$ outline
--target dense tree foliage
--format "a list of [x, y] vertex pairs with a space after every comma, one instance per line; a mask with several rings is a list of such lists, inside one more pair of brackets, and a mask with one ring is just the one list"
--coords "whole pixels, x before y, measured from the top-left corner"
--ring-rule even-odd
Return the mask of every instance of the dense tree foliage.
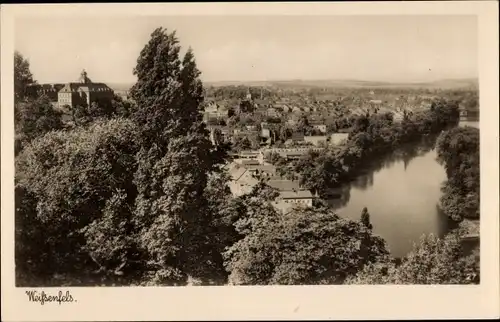
[[439, 136], [436, 146], [439, 161], [445, 166], [448, 179], [443, 188], [443, 195], [441, 199], [441, 204], [445, 213], [453, 219], [458, 221], [464, 218], [479, 218], [480, 175], [479, 144], [479, 129], [468, 127], [457, 127], [444, 132]]
[[134, 101], [125, 100], [121, 97], [115, 94], [111, 101], [102, 100], [100, 101], [93, 101], [90, 106], [86, 104], [78, 105], [72, 107], [66, 106], [66, 111], [70, 116], [74, 126], [84, 126], [98, 120], [108, 120], [114, 118], [130, 118], [137, 107]]
[[373, 227], [373, 226], [370, 221], [370, 215], [367, 208], [365, 207], [364, 207], [361, 214], [361, 220], [360, 220], [363, 225], [369, 229], [372, 229]]
[[341, 218], [325, 208], [296, 208], [285, 216], [277, 213], [270, 203], [254, 198], [248, 198], [247, 213], [239, 217], [235, 224], [237, 230], [243, 237], [229, 248], [225, 254], [227, 269], [231, 272], [230, 279], [231, 283], [240, 285], [293, 284], [340, 284], [349, 276], [354, 275], [368, 263], [374, 263], [388, 255], [384, 240], [373, 235], [370, 229], [359, 223]]
[[279, 153], [273, 152], [268, 152], [265, 156], [264, 154], [265, 161], [270, 163], [278, 167], [280, 167], [286, 165], [286, 159], [282, 157]]
[[139, 107], [131, 117], [139, 127], [142, 140], [142, 145], [137, 157], [139, 164], [134, 180], [138, 190], [134, 214], [136, 223], [140, 228], [139, 244], [149, 254], [148, 271], [148, 279], [155, 284], [184, 283], [188, 275], [192, 276], [202, 271], [203, 263], [200, 259], [210, 241], [203, 231], [209, 227], [212, 219], [204, 195], [209, 173], [217, 170], [223, 159], [223, 155], [213, 147], [201, 118], [201, 108], [203, 89], [192, 51], [188, 50], [182, 60], [179, 56], [180, 48], [175, 32], [169, 33], [159, 27], [152, 34], [150, 40], [141, 52], [134, 72], [139, 79], [131, 91], [131, 96]]
[[[26, 85], [33, 82], [28, 62], [19, 53], [15, 53], [16, 176], [15, 180], [16, 232], [16, 279], [19, 286], [83, 285], [169, 285], [276, 284], [403, 283], [468, 283], [478, 270], [476, 257], [464, 257], [455, 234], [442, 240], [426, 237], [398, 266], [390, 257], [383, 239], [374, 234], [367, 208], [363, 209], [360, 220], [354, 221], [340, 218], [324, 202], [315, 201], [313, 207], [297, 207], [285, 215], [273, 206], [279, 193], [261, 180], [249, 194], [233, 198], [228, 185], [230, 179], [225, 167], [229, 146], [217, 128], [212, 143], [203, 120], [205, 95], [228, 99], [237, 112], [225, 122], [234, 134], [232, 145], [233, 150], [256, 149], [262, 145], [261, 126], [266, 121], [273, 141], [283, 144], [296, 132], [308, 135], [320, 134], [312, 125], [312, 118], [298, 113], [291, 122], [281, 114], [271, 116], [259, 110], [259, 98], [278, 99], [287, 96], [309, 101], [330, 91], [311, 88], [300, 94], [292, 89], [229, 87], [203, 89], [193, 52], [189, 48], [183, 57], [176, 33], [157, 28], [139, 55], [134, 72], [138, 79], [130, 92], [131, 102], [115, 96], [110, 104], [95, 103], [71, 109], [72, 122], [64, 123], [60, 114], [46, 97], [26, 98]], [[266, 156], [267, 161], [277, 166], [279, 175], [296, 179], [297, 173], [305, 187], [322, 195], [359, 173], [360, 169], [374, 163], [375, 157], [428, 134], [438, 133], [458, 120], [457, 102], [438, 100], [426, 111], [405, 113], [402, 123], [395, 122], [391, 115], [376, 110], [356, 117], [346, 110], [349, 102], [364, 104], [365, 98], [356, 97], [356, 91], [342, 90], [349, 98], [337, 95], [330, 111], [324, 111], [315, 119], [328, 124], [328, 131], [351, 130], [348, 142], [319, 151], [311, 151], [303, 158], [292, 164], [275, 152]], [[445, 164], [449, 178], [442, 204], [451, 217], [466, 217], [478, 207], [478, 135], [468, 129], [443, 133], [438, 147], [440, 160]], [[473, 106], [476, 98], [470, 94], [466, 106]], [[244, 99], [249, 90], [254, 101]]]
[[[133, 238], [130, 223], [136, 190], [131, 184], [137, 164], [134, 153], [139, 150], [138, 133], [136, 127], [132, 122], [124, 120], [114, 120], [107, 122], [98, 122], [87, 128], [80, 128], [70, 131], [62, 131], [52, 132], [34, 140], [21, 152], [16, 163], [16, 190], [20, 195], [16, 196], [17, 209], [16, 216], [19, 221], [18, 252], [15, 257], [21, 264], [27, 258], [31, 259], [31, 267], [37, 270], [39, 274], [78, 274], [83, 271], [101, 270], [106, 272], [130, 267], [123, 267], [132, 251]], [[24, 239], [32, 228], [34, 232], [44, 231], [44, 239]]]
[[[99, 276], [123, 276], [129, 282], [161, 284], [184, 284], [188, 277], [203, 278], [210, 274], [208, 267], [220, 267], [219, 272], [212, 272], [218, 279], [223, 271], [219, 239], [214, 237], [216, 233], [217, 212], [213, 213], [212, 196], [208, 184], [210, 175], [220, 170], [226, 151], [213, 146], [201, 118], [202, 87], [192, 51], [188, 50], [183, 59], [179, 57], [180, 46], [175, 35], [160, 28], [152, 33], [150, 40], [141, 53], [134, 71], [138, 79], [131, 92], [136, 108], [129, 109], [130, 119], [118, 119], [114, 113], [92, 105], [93, 110], [78, 119], [93, 118], [67, 131], [52, 132], [33, 141], [19, 157], [17, 163], [18, 195], [27, 197], [20, 205], [16, 216], [23, 222], [23, 218], [31, 218], [43, 228], [50, 224], [53, 235], [43, 243], [53, 251], [48, 255], [55, 275], [59, 272], [69, 274], [78, 270], [94, 271]], [[20, 248], [30, 250], [28, 235], [20, 233]], [[28, 121], [19, 123], [24, 128], [31, 126]]]
[[86, 104], [82, 105], [77, 105], [71, 108], [70, 109], [72, 120], [76, 126], [86, 125], [97, 120], [102, 119], [109, 119], [115, 117], [123, 116], [125, 117], [130, 114], [130, 103], [124, 101], [115, 95], [114, 99], [109, 102], [104, 101], [100, 102], [95, 101], [90, 104], [90, 106]]
[[440, 239], [433, 235], [423, 236], [420, 241], [408, 255], [403, 258], [400, 264], [396, 264], [393, 260], [382, 261], [366, 266], [356, 277], [350, 277], [347, 283], [352, 284], [465, 284], [478, 283], [479, 269], [478, 261], [476, 259], [477, 254], [473, 254], [468, 256], [463, 256], [462, 242], [458, 233], [450, 233], [445, 237]]
[[356, 175], [360, 170], [382, 154], [391, 152], [403, 144], [418, 140], [424, 135], [430, 135], [457, 124], [459, 116], [457, 102], [438, 100], [428, 110], [413, 114], [407, 114], [401, 123], [394, 122], [390, 114], [370, 114], [358, 116], [354, 121], [354, 125], [347, 142], [343, 144], [329, 147], [323, 151], [309, 153], [300, 160], [294, 163], [293, 167], [288, 170], [300, 174], [301, 184], [309, 189], [322, 195], [327, 194], [329, 189], [335, 187]]
[[42, 135], [53, 130], [58, 130], [63, 128], [62, 113], [54, 108], [47, 96], [32, 97], [27, 95], [27, 86], [35, 82], [29, 67], [29, 63], [17, 50], [14, 54], [14, 110], [15, 132], [15, 153], [16, 155], [22, 150], [23, 146], [34, 138]]
[[29, 62], [19, 51], [15, 51], [14, 56], [14, 95], [15, 101], [21, 101], [25, 99], [27, 95], [26, 90], [28, 85], [34, 82], [32, 72], [31, 74]]
[[60, 111], [55, 110], [48, 98], [44, 96], [31, 100], [29, 100], [17, 103], [15, 109], [15, 131], [19, 139], [28, 142], [33, 139], [53, 130], [58, 130], [63, 128], [62, 115]]
[[234, 138], [233, 142], [231, 147], [233, 151], [237, 152], [247, 150], [255, 150], [260, 148], [261, 138], [259, 132], [253, 132], [250, 134], [242, 136], [238, 136]]

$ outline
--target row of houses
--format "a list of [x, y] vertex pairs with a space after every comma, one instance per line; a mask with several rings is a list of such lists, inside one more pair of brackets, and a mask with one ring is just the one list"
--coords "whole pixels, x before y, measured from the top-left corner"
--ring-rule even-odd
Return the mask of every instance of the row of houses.
[[317, 196], [313, 195], [310, 191], [302, 187], [298, 180], [291, 180], [285, 179], [278, 175], [274, 166], [267, 164], [261, 164], [255, 160], [248, 160], [247, 158], [246, 162], [238, 163], [233, 163], [230, 167], [231, 180], [229, 186], [233, 195], [238, 196], [251, 192], [254, 186], [262, 180], [269, 186], [277, 190], [280, 195], [271, 203], [277, 210], [283, 213], [289, 212], [293, 207], [297, 206], [312, 207], [313, 201]]
[[283, 158], [287, 160], [297, 160], [301, 158], [305, 155], [310, 151], [321, 152], [325, 148], [317, 147], [299, 147], [295, 148], [271, 148], [261, 149], [260, 154], [258, 158], [264, 160], [267, 155], [274, 153], [279, 155]]
[[324, 148], [308, 147], [298, 147], [296, 148], [265, 148], [260, 150], [254, 151], [242, 151], [238, 153], [232, 155], [235, 164], [238, 164], [246, 166], [259, 165], [265, 165], [267, 156], [273, 153], [277, 154], [288, 161], [297, 160], [304, 156], [310, 151], [320, 151]]
[[[271, 139], [273, 135], [277, 133], [273, 129], [273, 125], [265, 122], [261, 122], [260, 126], [254, 125], [247, 125], [242, 128], [236, 128], [230, 129], [229, 127], [222, 125], [208, 125], [207, 128], [210, 133], [210, 137], [213, 143], [215, 143], [215, 133], [218, 132], [224, 141], [229, 141], [237, 136], [254, 135], [258, 135], [262, 138], [267, 139]], [[310, 125], [320, 133], [325, 135], [313, 135], [307, 136], [299, 132], [293, 132], [291, 138], [286, 141], [284, 145], [292, 145], [298, 143], [309, 143], [316, 146], [324, 144], [338, 144], [348, 138], [348, 133], [334, 133], [326, 136], [327, 129], [326, 125], [320, 122], [311, 122]], [[269, 140], [270, 143], [273, 140]]]
[[244, 151], [232, 154], [235, 163], [247, 165], [255, 164], [259, 164], [261, 165], [266, 164], [266, 158], [272, 154], [277, 154], [287, 160], [297, 160], [299, 159], [311, 151], [319, 152], [323, 151], [328, 144], [333, 145], [338, 145], [344, 143], [348, 138], [349, 133], [335, 133], [328, 137], [326, 136], [303, 136], [303, 142], [312, 143], [308, 145], [300, 145], [293, 147], [269, 147], [265, 147], [258, 150]]
[[477, 120], [479, 119], [479, 109], [477, 108], [475, 109], [466, 107], [461, 105], [459, 108], [459, 111], [460, 117], [462, 120], [466, 120], [470, 119]]
[[300, 133], [297, 133], [285, 142], [285, 146], [294, 146], [303, 144], [304, 145], [311, 145], [317, 147], [325, 147], [329, 145], [337, 145], [341, 144], [347, 140], [349, 136], [349, 133], [335, 133], [328, 135], [315, 135], [307, 136]]
[[[296, 125], [301, 116], [306, 115], [310, 118], [310, 125], [315, 129], [323, 133], [327, 133], [327, 126], [324, 121], [326, 117], [337, 117], [351, 115], [362, 115], [375, 110], [379, 112], [389, 112], [394, 114], [394, 121], [401, 121], [403, 117], [402, 111], [394, 111], [397, 109], [405, 110], [419, 108], [428, 108], [428, 102], [422, 102], [421, 106], [408, 106], [395, 108], [393, 104], [384, 103], [382, 100], [372, 99], [367, 103], [351, 109], [343, 108], [340, 110], [333, 109], [336, 105], [333, 101], [325, 102], [320, 101], [308, 104], [300, 103], [290, 104], [292, 103], [279, 101], [274, 103], [266, 100], [254, 100], [253, 103], [255, 108], [253, 112], [264, 116], [277, 118], [287, 116], [287, 124], [292, 126]], [[220, 102], [210, 101], [205, 110], [205, 120], [214, 119], [227, 119], [231, 114], [230, 110], [224, 102]], [[234, 110], [238, 110], [235, 106]]]
[[[262, 99], [252, 99], [251, 96], [243, 100], [247, 102], [253, 111], [259, 112], [263, 115], [270, 117], [279, 117], [288, 114], [300, 114], [325, 111], [329, 110], [336, 106], [334, 101], [320, 101], [312, 102], [298, 101], [292, 103], [288, 100], [283, 99], [279, 101], [274, 101]], [[225, 118], [230, 116], [231, 111], [236, 112], [239, 110], [239, 105], [233, 102], [221, 100], [216, 102], [214, 99], [208, 98], [205, 104], [204, 111], [206, 119], [215, 118]]]
[[[399, 107], [394, 109], [392, 109], [385, 107], [377, 107], [376, 110], [379, 113], [391, 113], [393, 116], [393, 121], [396, 122], [401, 122], [404, 118], [404, 113], [405, 109]], [[356, 115], [357, 116], [362, 115], [366, 115], [371, 110], [362, 108], [356, 108], [351, 111], [352, 115]]]

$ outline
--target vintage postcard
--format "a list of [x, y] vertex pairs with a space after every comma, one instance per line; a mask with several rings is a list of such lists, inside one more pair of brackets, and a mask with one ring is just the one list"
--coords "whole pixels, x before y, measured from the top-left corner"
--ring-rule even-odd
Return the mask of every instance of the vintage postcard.
[[473, 2], [257, 3], [1, 5], [2, 189], [2, 320], [7, 321], [350, 319], [493, 318], [499, 316], [498, 101], [498, 7], [494, 1]]

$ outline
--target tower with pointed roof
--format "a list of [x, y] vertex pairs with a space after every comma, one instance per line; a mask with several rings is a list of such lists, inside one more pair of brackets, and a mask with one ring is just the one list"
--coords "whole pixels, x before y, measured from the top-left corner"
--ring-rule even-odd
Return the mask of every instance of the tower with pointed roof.
[[249, 101], [253, 100], [252, 99], [252, 98], [249, 87], [247, 89], [246, 99]]
[[86, 69], [83, 69], [80, 75], [79, 82], [79, 83], [84, 84], [88, 84], [93, 82], [88, 78], [87, 73], [85, 70]]
[[72, 108], [79, 105], [82, 106], [86, 105], [89, 106], [94, 102], [104, 105], [110, 104], [110, 103], [114, 97], [114, 91], [104, 83], [94, 83], [88, 76], [84, 68], [81, 73], [78, 81], [65, 84], [63, 88], [58, 93], [58, 104], [60, 108], [68, 107]]

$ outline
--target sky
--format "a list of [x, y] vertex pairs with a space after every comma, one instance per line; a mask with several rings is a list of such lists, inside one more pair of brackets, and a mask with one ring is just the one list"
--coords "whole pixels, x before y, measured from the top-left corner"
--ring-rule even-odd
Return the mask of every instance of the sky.
[[341, 79], [404, 82], [415, 82], [474, 77], [478, 77], [477, 52], [477, 19], [473, 16], [290, 16], [227, 16], [216, 16], [88, 17], [43, 17], [17, 18], [15, 26], [15, 49], [19, 51], [29, 60], [31, 70], [36, 80], [41, 83], [76, 81], [84, 68], [92, 80], [97, 82], [128, 83], [136, 81], [133, 72], [140, 51], [148, 41], [153, 30], [161, 26], [171, 31], [176, 30], [181, 46], [185, 49], [192, 47], [204, 82], [226, 81], [307, 80], [334, 80]]

